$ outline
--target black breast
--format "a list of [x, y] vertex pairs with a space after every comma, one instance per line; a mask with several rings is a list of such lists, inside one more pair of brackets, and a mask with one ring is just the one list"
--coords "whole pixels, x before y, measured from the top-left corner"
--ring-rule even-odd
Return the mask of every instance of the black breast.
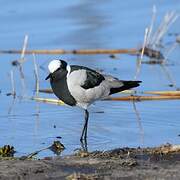
[[76, 105], [76, 101], [72, 95], [70, 93], [68, 89], [67, 83], [66, 80], [66, 74], [65, 76], [56, 72], [57, 73], [53, 74], [50, 81], [52, 89], [55, 95], [66, 104], [71, 105], [69, 106], [74, 106]]

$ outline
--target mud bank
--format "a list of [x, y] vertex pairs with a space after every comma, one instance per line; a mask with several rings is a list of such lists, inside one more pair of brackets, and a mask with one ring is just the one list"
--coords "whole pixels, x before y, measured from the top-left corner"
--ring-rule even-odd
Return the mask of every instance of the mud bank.
[[26, 160], [16, 159], [12, 160], [2, 159], [0, 161], [0, 179], [7, 179], [5, 180], [14, 179], [34, 179], [32, 180], [40, 179], [44, 180], [49, 179], [57, 180], [62, 179], [66, 179], [70, 180], [75, 179], [138, 179], [180, 179], [180, 150], [179, 146], [165, 145], [167, 146], [163, 146], [155, 148], [121, 148], [103, 152], [97, 151], [90, 153], [80, 151], [74, 155], [61, 157], [49, 157], [44, 159], [38, 160]]

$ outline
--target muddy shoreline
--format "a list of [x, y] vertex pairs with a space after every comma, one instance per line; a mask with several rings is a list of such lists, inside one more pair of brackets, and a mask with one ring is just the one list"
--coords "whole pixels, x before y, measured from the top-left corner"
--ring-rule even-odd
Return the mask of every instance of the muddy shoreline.
[[179, 145], [177, 146], [167, 145], [154, 148], [120, 148], [108, 151], [97, 151], [89, 153], [82, 151], [80, 151], [73, 155], [61, 157], [49, 157], [39, 160], [26, 159], [26, 160], [19, 159], [15, 159], [1, 158], [0, 163], [0, 179], [4, 179], [8, 180], [13, 179], [32, 179], [36, 180], [43, 179], [41, 180], [51, 179], [55, 180], [62, 179], [70, 179], [68, 180], [77, 179], [132, 179], [180, 179], [180, 149]]

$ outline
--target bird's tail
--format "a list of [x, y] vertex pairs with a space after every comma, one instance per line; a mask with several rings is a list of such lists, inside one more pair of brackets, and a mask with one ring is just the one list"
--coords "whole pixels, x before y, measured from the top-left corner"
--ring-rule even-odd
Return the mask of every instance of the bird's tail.
[[121, 82], [121, 86], [117, 87], [112, 87], [110, 90], [110, 94], [109, 95], [120, 92], [121, 91], [127, 90], [138, 86], [140, 85], [141, 81], [119, 81]]

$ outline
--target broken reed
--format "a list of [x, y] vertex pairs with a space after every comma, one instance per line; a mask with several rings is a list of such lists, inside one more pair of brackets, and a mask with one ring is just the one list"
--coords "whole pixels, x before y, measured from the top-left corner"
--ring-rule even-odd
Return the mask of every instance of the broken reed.
[[35, 82], [36, 96], [40, 95], [39, 94], [39, 79], [38, 66], [36, 60], [35, 54], [33, 54], [33, 58], [34, 68]]
[[[136, 93], [141, 94], [152, 94], [156, 95], [171, 96], [180, 96], [180, 91], [147, 91], [141, 92], [133, 90], [126, 90], [119, 93], [124, 94], [131, 94], [133, 93], [138, 94]], [[49, 94], [53, 93], [52, 89], [48, 88], [50, 89], [39, 89], [39, 92], [44, 93], [49, 93]]]
[[109, 97], [103, 100], [107, 100], [120, 101], [138, 101], [153, 100], [167, 100], [180, 99], [180, 96], [171, 96], [165, 95], [167, 96], [163, 95], [158, 95], [160, 96], [132, 96], [116, 97]]
[[[180, 96], [169, 96], [165, 95], [153, 96], [136, 96], [130, 95], [132, 96], [115, 97], [109, 97], [105, 99], [104, 100], [104, 101], [108, 100], [117, 101], [138, 101], [153, 100], [167, 100], [180, 99]], [[64, 105], [64, 102], [60, 100], [56, 99], [46, 98], [34, 97], [30, 99], [34, 100], [38, 102], [41, 102], [53, 104], [60, 105]]]
[[[88, 49], [70, 50], [57, 49], [51, 50], [27, 50], [23, 53], [28, 54], [65, 54], [69, 54], [86, 55], [105, 54], [113, 55], [114, 54], [122, 54], [137, 55], [141, 55], [142, 53], [142, 48], [138, 49], [133, 49], [133, 48], [131, 49]], [[145, 46], [144, 49], [144, 55], [145, 55], [150, 58], [156, 59], [157, 61], [154, 60], [153, 63], [149, 63], [152, 64], [160, 64], [163, 58], [164, 58], [161, 52], [159, 51]], [[19, 50], [0, 50], [0, 53], [5, 54], [19, 54], [23, 51]], [[146, 61], [144, 63], [148, 62], [150, 61]], [[15, 63], [16, 65], [16, 62]]]
[[[23, 53], [28, 54], [139, 54], [139, 50], [135, 49], [86, 49], [72, 50], [56, 49], [52, 50], [27, 50]], [[22, 52], [22, 50], [0, 50], [0, 53], [9, 54], [21, 54]]]
[[157, 95], [170, 96], [180, 96], [180, 91], [145, 91], [144, 94], [152, 94]]
[[44, 98], [36, 97], [34, 97], [30, 99], [34, 100], [38, 102], [42, 102], [47, 103], [60, 105], [64, 105], [64, 102], [60, 100], [56, 99]]
[[[105, 100], [122, 101], [137, 101], [154, 100], [167, 100], [180, 99], [180, 91], [151, 91], [139, 92], [132, 90], [128, 90], [120, 92], [122, 94], [138, 94], [136, 93], [143, 94], [152, 94], [153, 96], [132, 95], [119, 97], [112, 97], [110, 96], [104, 99]], [[34, 98], [32, 99], [41, 102], [50, 103], [59, 105], [63, 105], [65, 104], [61, 101], [56, 99], [42, 98]], [[53, 93], [52, 89], [40, 89], [39, 92], [44, 93]]]

